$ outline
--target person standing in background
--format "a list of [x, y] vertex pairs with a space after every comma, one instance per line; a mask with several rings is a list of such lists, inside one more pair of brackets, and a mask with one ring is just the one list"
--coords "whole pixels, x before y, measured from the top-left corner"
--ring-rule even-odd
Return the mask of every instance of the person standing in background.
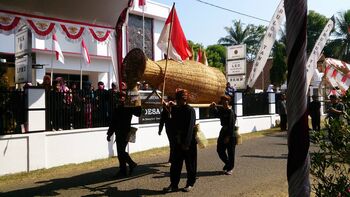
[[278, 104], [279, 104], [279, 111], [280, 121], [280, 125], [281, 131], [286, 131], [287, 129], [287, 111], [286, 102], [286, 98], [285, 94], [281, 94], [281, 99]]
[[317, 95], [313, 95], [312, 97], [313, 101], [309, 103], [309, 114], [312, 120], [312, 129], [315, 131], [320, 131], [320, 118], [321, 114], [320, 112], [321, 104], [319, 100], [318, 102], [318, 97]]

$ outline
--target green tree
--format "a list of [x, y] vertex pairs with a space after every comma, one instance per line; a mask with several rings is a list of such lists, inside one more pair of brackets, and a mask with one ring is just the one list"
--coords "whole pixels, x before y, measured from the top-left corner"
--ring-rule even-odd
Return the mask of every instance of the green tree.
[[337, 18], [336, 16], [335, 23], [335, 30], [332, 35], [335, 39], [332, 39], [328, 45], [328, 46], [331, 50], [329, 56], [338, 59], [345, 61], [350, 62], [350, 10], [345, 11], [341, 13], [340, 12]]
[[308, 15], [307, 24], [307, 53], [310, 54], [316, 42], [324, 28], [327, 23], [329, 19], [325, 16], [318, 13], [312, 10], [310, 10]]
[[286, 58], [286, 48], [284, 43], [276, 41], [273, 48], [273, 62], [272, 66], [270, 70], [270, 79], [271, 83], [275, 86], [280, 86], [285, 82], [286, 78], [287, 69]]
[[222, 45], [217, 44], [215, 45], [211, 45], [207, 47], [206, 52], [208, 63], [209, 66], [215, 67], [219, 69], [223, 72], [225, 71], [226, 57], [226, 47]]
[[246, 26], [243, 25], [240, 20], [234, 20], [233, 22], [233, 26], [229, 27], [225, 27], [226, 32], [227, 30], [228, 35], [218, 40], [218, 43], [221, 44], [225, 46], [242, 44], [246, 44], [247, 46], [247, 59], [251, 60], [254, 59], [257, 52], [259, 50], [259, 46], [262, 39], [266, 31], [266, 27], [261, 25], [257, 26], [253, 25], [254, 24], [249, 24]]

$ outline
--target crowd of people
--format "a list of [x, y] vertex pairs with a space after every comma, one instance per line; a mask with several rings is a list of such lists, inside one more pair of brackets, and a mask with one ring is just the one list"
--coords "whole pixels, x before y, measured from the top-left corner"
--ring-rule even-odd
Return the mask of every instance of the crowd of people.
[[[42, 83], [38, 85], [46, 90], [47, 112], [47, 130], [62, 130], [97, 127], [104, 127], [108, 126], [111, 119], [112, 112], [116, 107], [118, 102], [118, 88], [116, 83], [112, 83], [110, 88], [108, 90], [104, 83], [100, 81], [96, 84], [97, 88], [95, 89], [94, 85], [89, 82], [84, 82], [82, 89], [78, 88], [77, 84], [73, 82], [69, 83], [62, 77], [58, 77], [51, 81], [51, 77], [49, 75], [45, 75]], [[144, 81], [143, 83], [139, 82], [137, 84], [138, 90], [151, 90], [151, 89], [148, 83]]]

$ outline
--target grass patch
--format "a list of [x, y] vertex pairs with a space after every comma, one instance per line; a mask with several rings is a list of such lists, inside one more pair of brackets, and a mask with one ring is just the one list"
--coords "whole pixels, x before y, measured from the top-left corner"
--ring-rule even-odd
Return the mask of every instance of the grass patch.
[[[69, 164], [57, 167], [47, 169], [43, 169], [27, 172], [18, 173], [0, 176], [0, 187], [7, 185], [18, 184], [19, 181], [31, 182], [34, 180], [46, 179], [50, 179], [56, 177], [64, 176], [68, 174], [70, 175], [85, 172], [91, 171], [99, 169], [112, 167], [116, 167], [118, 164], [116, 157], [111, 157], [111, 158], [95, 160], [93, 161], [76, 164]], [[152, 149], [131, 154], [135, 160], [141, 160], [144, 158], [152, 158], [162, 156], [169, 153], [169, 147], [163, 147], [161, 148], [156, 148]], [[262, 137], [272, 133], [279, 132], [279, 128], [274, 128], [266, 130], [244, 134], [242, 134], [243, 140], [248, 140], [253, 138]], [[209, 146], [216, 145], [217, 139], [208, 139]]]

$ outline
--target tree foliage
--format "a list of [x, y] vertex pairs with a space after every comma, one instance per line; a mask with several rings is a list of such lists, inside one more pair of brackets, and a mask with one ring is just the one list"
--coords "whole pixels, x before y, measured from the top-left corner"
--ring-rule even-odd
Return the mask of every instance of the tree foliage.
[[273, 50], [273, 62], [272, 66], [270, 70], [270, 80], [273, 85], [277, 87], [282, 85], [286, 79], [287, 68], [286, 59], [286, 48], [283, 42], [275, 42]]
[[224, 73], [226, 61], [226, 47], [222, 45], [216, 44], [218, 45], [211, 45], [207, 47], [206, 51], [208, 63], [210, 66], [215, 67], [219, 69]]
[[327, 23], [329, 19], [325, 16], [318, 13], [312, 10], [310, 10], [308, 14], [307, 25], [307, 53], [310, 54], [316, 42]]
[[335, 30], [332, 35], [333, 39], [332, 38], [328, 45], [328, 49], [329, 57], [331, 57], [345, 61], [350, 62], [350, 10], [345, 11], [339, 14], [335, 19]]
[[226, 32], [227, 30], [228, 35], [219, 39], [218, 43], [223, 45], [226, 46], [242, 44], [246, 44], [247, 46], [247, 59], [252, 60], [254, 59], [259, 49], [260, 43], [266, 31], [266, 27], [261, 25], [257, 26], [253, 25], [254, 24], [249, 24], [246, 26], [239, 20], [234, 20], [233, 22], [233, 26], [227, 27], [225, 27]]

